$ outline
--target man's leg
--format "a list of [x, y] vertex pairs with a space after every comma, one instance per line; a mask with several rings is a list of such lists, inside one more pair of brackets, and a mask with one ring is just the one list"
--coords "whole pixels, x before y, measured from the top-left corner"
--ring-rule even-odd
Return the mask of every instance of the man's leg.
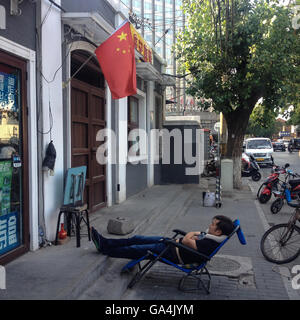
[[[92, 227], [92, 238], [99, 252], [112, 257], [121, 258], [134, 259], [138, 259], [145, 255], [150, 251], [159, 254], [167, 247], [163, 241], [166, 238], [157, 236], [145, 236], [137, 235], [130, 238], [112, 239], [114, 238], [106, 238], [101, 235]], [[178, 263], [177, 259], [172, 252], [170, 248], [164, 253], [163, 257], [171, 261]]]
[[[164, 250], [166, 249], [166, 247], [165, 243], [161, 242], [157, 243], [148, 244], [132, 245], [128, 246], [112, 247], [107, 247], [103, 249], [102, 253], [111, 257], [119, 258], [134, 259], [138, 259], [144, 256], [150, 251], [159, 254]], [[176, 261], [170, 249], [169, 249], [164, 253], [163, 257], [164, 257], [172, 261]]]
[[141, 236], [137, 235], [130, 238], [119, 238], [121, 239], [106, 238], [99, 234], [95, 228], [91, 227], [91, 231], [92, 239], [98, 251], [102, 252], [104, 249], [117, 247], [121, 247], [135, 245], [151, 244], [160, 242], [164, 239], [163, 237], [153, 236]]
[[128, 238], [112, 239], [114, 238], [106, 238], [102, 236], [103, 246], [103, 248], [107, 248], [126, 247], [136, 245], [156, 244], [162, 242], [164, 239], [164, 237], [154, 236], [145, 236], [138, 235]]

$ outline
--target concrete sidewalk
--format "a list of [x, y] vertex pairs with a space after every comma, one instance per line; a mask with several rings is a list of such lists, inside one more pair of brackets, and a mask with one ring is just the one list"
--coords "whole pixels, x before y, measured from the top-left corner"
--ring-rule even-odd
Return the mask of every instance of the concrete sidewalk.
[[[0, 290], [0, 299], [84, 299], [243, 299], [289, 299], [294, 296], [289, 295], [282, 277], [279, 273], [272, 271], [272, 265], [263, 259], [259, 249], [259, 242], [264, 229], [255, 204], [253, 195], [246, 182], [243, 190], [232, 193], [223, 193], [222, 206], [219, 210], [213, 207], [207, 208], [202, 206], [202, 192], [208, 189], [214, 191], [216, 181], [212, 178], [201, 185], [175, 185], [155, 186], [127, 200], [123, 203], [90, 215], [90, 224], [106, 236], [118, 237], [107, 233], [107, 226], [109, 219], [119, 217], [125, 218], [133, 222], [135, 226], [134, 232], [124, 237], [136, 234], [146, 234], [171, 236], [173, 228], [180, 228], [186, 230], [205, 230], [215, 214], [224, 214], [234, 219], [239, 217], [248, 242], [247, 246], [241, 246], [236, 238], [228, 242], [218, 257], [211, 261], [210, 271], [220, 277], [213, 277], [212, 288], [212, 293], [208, 296], [203, 293], [185, 294], [175, 290], [178, 274], [158, 269], [158, 278], [155, 273], [157, 266], [132, 290], [126, 290], [127, 285], [132, 278], [132, 274], [119, 275], [121, 268], [128, 260], [107, 258], [96, 251], [93, 243], [88, 241], [87, 236], [82, 237], [81, 247], [77, 249], [75, 237], [63, 245], [46, 247], [34, 252], [30, 252], [6, 265], [6, 290]], [[160, 286], [160, 290], [153, 290], [153, 283]], [[238, 274], [233, 274], [238, 269]]]
[[[62, 245], [45, 247], [33, 252], [29, 252], [6, 265], [6, 290], [0, 290], [0, 299], [77, 299], [82, 293], [86, 289], [105, 273], [107, 275], [106, 270], [111, 268], [113, 261], [102, 255], [98, 254], [92, 242], [88, 242], [87, 235], [81, 238], [81, 247], [76, 249], [76, 241], [75, 236], [71, 237], [70, 241]], [[128, 219], [134, 223], [136, 229], [129, 235], [145, 233], [145, 229], [150, 227], [155, 219], [161, 214], [169, 218], [170, 213], [174, 216], [182, 211], [186, 205], [190, 196], [190, 192], [182, 192], [182, 186], [178, 185], [170, 185], [166, 186], [155, 186], [142, 192], [119, 205], [104, 209], [90, 215], [90, 225], [93, 226], [104, 235], [114, 237], [119, 236], [109, 235], [107, 231], [107, 227], [109, 219], [120, 217]], [[85, 224], [82, 227], [82, 232], [87, 234]]]

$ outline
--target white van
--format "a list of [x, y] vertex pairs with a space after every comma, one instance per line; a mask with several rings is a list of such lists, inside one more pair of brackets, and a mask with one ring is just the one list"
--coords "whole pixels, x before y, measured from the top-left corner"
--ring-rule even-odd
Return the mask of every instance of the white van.
[[273, 157], [272, 155], [273, 151], [273, 147], [270, 139], [269, 138], [265, 138], [261, 137], [263, 138], [250, 138], [245, 140], [245, 149], [244, 151], [248, 156], [252, 154], [256, 161], [260, 164], [273, 165], [274, 163]]

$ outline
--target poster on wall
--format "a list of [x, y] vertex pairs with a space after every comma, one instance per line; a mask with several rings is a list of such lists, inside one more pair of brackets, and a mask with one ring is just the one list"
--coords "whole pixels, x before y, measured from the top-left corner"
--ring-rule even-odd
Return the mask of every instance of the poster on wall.
[[10, 212], [11, 194], [12, 169], [12, 163], [9, 159], [5, 161], [0, 161], [0, 216], [8, 214]]
[[0, 216], [0, 255], [1, 255], [19, 246], [20, 245], [19, 230], [18, 231], [19, 225], [19, 216], [18, 212], [12, 212], [4, 216]]
[[0, 72], [0, 110], [17, 111], [18, 107], [17, 100], [16, 92], [17, 86], [17, 79], [16, 75], [11, 74], [7, 74], [3, 72]]

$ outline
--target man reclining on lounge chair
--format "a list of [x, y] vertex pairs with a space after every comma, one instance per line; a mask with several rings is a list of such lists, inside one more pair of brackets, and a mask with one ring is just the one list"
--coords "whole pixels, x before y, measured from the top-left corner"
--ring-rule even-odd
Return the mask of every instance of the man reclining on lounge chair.
[[[112, 239], [105, 238], [92, 227], [91, 230], [92, 239], [98, 251], [103, 254], [115, 258], [138, 259], [144, 256], [149, 251], [159, 254], [167, 247], [163, 240], [168, 238], [156, 236], [145, 236], [137, 235], [130, 238]], [[234, 229], [233, 221], [226, 216], [218, 215], [213, 218], [211, 223], [206, 231], [206, 233], [197, 231], [193, 232], [189, 232], [182, 238], [176, 240], [184, 245], [196, 250], [199, 252], [208, 256], [213, 252], [226, 237], [231, 234]], [[171, 246], [163, 255], [163, 257], [177, 264], [187, 264], [191, 263], [202, 262], [191, 253], [185, 250]]]
[[[163, 240], [168, 238], [156, 236], [145, 236], [137, 235], [131, 238], [111, 239], [105, 238], [92, 227], [91, 229], [92, 239], [96, 247], [99, 252], [114, 258], [138, 259], [144, 256], [149, 251], [159, 254], [167, 247]], [[206, 232], [194, 231], [189, 232], [182, 238], [176, 240], [184, 245], [196, 250], [201, 253], [209, 256], [219, 245], [234, 229], [233, 222], [227, 217], [221, 215], [217, 215], [213, 219]], [[177, 264], [185, 264], [198, 262], [201, 263], [200, 258], [196, 258], [193, 254], [179, 248], [171, 246], [164, 254], [163, 257]]]

